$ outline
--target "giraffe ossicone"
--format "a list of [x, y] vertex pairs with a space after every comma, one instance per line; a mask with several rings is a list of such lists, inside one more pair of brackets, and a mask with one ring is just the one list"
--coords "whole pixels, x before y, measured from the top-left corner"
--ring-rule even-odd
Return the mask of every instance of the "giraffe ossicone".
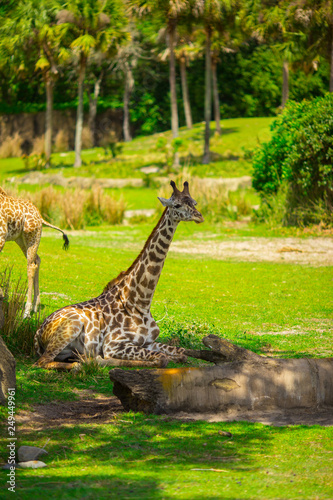
[[[7, 241], [15, 241], [21, 249], [27, 259], [28, 289], [27, 298], [24, 315], [25, 318], [30, 315], [31, 310], [36, 312], [40, 302], [39, 283], [39, 269], [41, 260], [37, 253], [42, 233], [42, 226], [45, 225], [62, 233], [64, 241], [64, 249], [68, 249], [69, 243], [67, 235], [59, 228], [45, 221], [36, 207], [30, 201], [18, 198], [10, 197], [0, 186], [0, 253]], [[32, 303], [32, 296], [34, 290], [34, 299]]]
[[67, 306], [53, 313], [45, 320], [36, 333], [34, 340], [35, 349], [40, 357], [35, 366], [52, 369], [70, 369], [77, 368], [79, 364], [64, 362], [77, 354], [94, 358], [101, 364], [113, 366], [146, 366], [165, 367], [171, 359], [177, 362], [185, 361], [184, 349], [157, 342], [159, 327], [151, 315], [150, 308], [154, 293], [172, 240], [179, 222], [188, 221], [203, 222], [203, 217], [195, 207], [196, 203], [189, 194], [188, 182], [184, 183], [183, 191], [179, 191], [172, 180], [173, 193], [169, 199], [159, 198], [162, 204], [166, 207], [160, 219], [147, 240], [141, 252], [129, 268], [107, 284], [101, 295], [85, 302]]

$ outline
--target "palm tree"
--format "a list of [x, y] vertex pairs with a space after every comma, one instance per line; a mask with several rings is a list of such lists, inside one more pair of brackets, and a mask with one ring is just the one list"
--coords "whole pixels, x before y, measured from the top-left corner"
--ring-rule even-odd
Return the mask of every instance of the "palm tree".
[[[181, 81], [184, 110], [185, 119], [187, 128], [190, 129], [193, 127], [192, 116], [187, 79], [187, 68], [189, 65], [190, 61], [196, 58], [200, 52], [195, 44], [193, 43], [192, 38], [193, 32], [186, 26], [178, 26], [176, 33], [176, 43], [174, 51], [176, 60], [179, 62]], [[168, 47], [158, 54], [158, 59], [162, 61], [168, 60], [170, 56], [170, 51]], [[164, 38], [167, 30], [161, 30], [158, 38]]]
[[189, 66], [190, 62], [197, 58], [200, 54], [200, 50], [195, 42], [196, 32], [193, 30], [191, 25], [186, 24], [181, 26], [177, 29], [178, 37], [177, 45], [175, 51], [176, 58], [179, 62], [181, 79], [184, 110], [186, 125], [188, 129], [192, 129], [193, 125], [187, 78], [187, 67]]
[[304, 40], [295, 17], [295, 4], [292, 4], [286, 0], [280, 0], [272, 6], [270, 0], [263, 0], [260, 7], [259, 23], [252, 28], [258, 33], [260, 39], [271, 44], [273, 49], [276, 53], [277, 57], [281, 58], [282, 72], [282, 92], [281, 107], [284, 108], [289, 96], [289, 72], [291, 63], [295, 63], [304, 57], [304, 47], [302, 47]]
[[122, 11], [122, 3], [111, 0], [69, 0], [66, 5], [66, 10], [61, 10], [58, 14], [58, 24], [65, 27], [70, 38], [70, 48], [77, 59], [78, 69], [78, 102], [75, 137], [75, 159], [74, 166], [79, 168], [82, 164], [81, 154], [82, 144], [83, 114], [83, 97], [84, 83], [89, 55], [94, 51], [103, 53], [108, 51], [110, 45], [117, 36], [124, 23], [124, 19]]
[[22, 0], [13, 9], [4, 26], [4, 30], [10, 38], [10, 43], [13, 53], [17, 54], [17, 51], [20, 46], [22, 55], [26, 50], [25, 46], [37, 48], [35, 69], [42, 71], [46, 92], [45, 146], [46, 166], [50, 164], [51, 151], [52, 147], [52, 124], [53, 102], [53, 90], [55, 81], [58, 76], [58, 68], [66, 59], [66, 51], [62, 45], [61, 31], [56, 25], [56, 18], [57, 6], [54, 2], [45, 0]]
[[307, 47], [306, 56], [310, 61], [317, 61], [323, 58], [327, 60], [330, 66], [329, 91], [333, 93], [333, 5], [331, 0], [306, 0], [302, 1], [298, 0], [290, 8], [294, 18], [300, 29], [306, 38], [306, 43]]
[[212, 86], [212, 62], [211, 58], [212, 44], [212, 36], [215, 31], [222, 33], [227, 30], [234, 17], [234, 9], [236, 5], [236, 0], [206, 0], [203, 2], [196, 0], [194, 7], [194, 12], [200, 20], [203, 25], [205, 36], [205, 123], [204, 146], [204, 153], [202, 163], [206, 164], [210, 163], [210, 122], [211, 118], [212, 94], [211, 90]]
[[123, 133], [124, 141], [128, 142], [132, 140], [132, 137], [130, 127], [130, 103], [131, 95], [134, 89], [135, 83], [133, 71], [137, 64], [139, 59], [143, 56], [143, 50], [139, 38], [139, 34], [133, 25], [130, 25], [129, 30], [130, 36], [130, 40], [119, 47], [115, 56], [113, 63], [114, 70], [122, 75], [124, 82], [123, 107], [124, 112], [123, 117]]
[[186, 13], [189, 8], [189, 2], [186, 0], [129, 0], [130, 7], [131, 11], [141, 15], [149, 17], [158, 21], [166, 27], [169, 51], [169, 78], [171, 102], [171, 125], [173, 138], [178, 137], [178, 131], [179, 125], [177, 103], [176, 80], [175, 52], [176, 32], [177, 24], [181, 15]]

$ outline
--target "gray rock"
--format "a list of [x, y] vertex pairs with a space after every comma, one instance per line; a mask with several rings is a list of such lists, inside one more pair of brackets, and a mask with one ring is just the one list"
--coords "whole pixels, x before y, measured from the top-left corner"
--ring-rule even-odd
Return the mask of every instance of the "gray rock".
[[16, 463], [12, 464], [8, 464], [8, 463], [4, 465], [0, 468], [4, 470], [9, 470], [13, 467], [16, 468], [20, 466]]
[[21, 468], [30, 468], [34, 469], [46, 467], [47, 466], [44, 462], [35, 460], [31, 460], [31, 461], [20, 462], [16, 465]]
[[46, 450], [42, 448], [30, 446], [20, 446], [17, 451], [18, 459], [19, 462], [26, 462], [35, 460], [42, 455], [47, 454]]

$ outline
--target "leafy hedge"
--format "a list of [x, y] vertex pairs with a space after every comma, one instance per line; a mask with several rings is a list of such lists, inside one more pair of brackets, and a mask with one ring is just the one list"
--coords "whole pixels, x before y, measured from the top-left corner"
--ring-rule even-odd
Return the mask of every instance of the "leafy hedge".
[[[333, 196], [333, 94], [328, 95], [309, 101], [302, 101], [301, 103], [289, 102], [285, 110], [272, 124], [272, 137], [270, 141], [262, 145], [256, 152], [253, 159], [253, 186], [264, 198], [278, 192], [282, 185], [287, 184], [288, 188], [286, 220], [290, 223], [299, 223], [318, 222], [318, 213], [322, 213], [320, 217], [332, 220]], [[314, 216], [310, 216], [312, 206]], [[321, 210], [317, 210], [320, 204]]]

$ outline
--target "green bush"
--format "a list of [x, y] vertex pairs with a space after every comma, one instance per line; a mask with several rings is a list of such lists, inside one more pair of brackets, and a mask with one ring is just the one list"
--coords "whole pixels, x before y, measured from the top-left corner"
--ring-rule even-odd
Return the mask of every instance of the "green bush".
[[318, 98], [312, 101], [304, 101], [300, 103], [289, 102], [285, 110], [272, 124], [272, 137], [270, 141], [262, 145], [255, 153], [253, 159], [253, 186], [261, 195], [264, 201], [280, 190], [282, 185], [286, 183], [288, 187], [288, 194], [286, 198], [287, 205], [285, 223], [296, 225], [322, 222], [332, 222], [333, 190], [333, 94], [328, 94], [324, 97]]

